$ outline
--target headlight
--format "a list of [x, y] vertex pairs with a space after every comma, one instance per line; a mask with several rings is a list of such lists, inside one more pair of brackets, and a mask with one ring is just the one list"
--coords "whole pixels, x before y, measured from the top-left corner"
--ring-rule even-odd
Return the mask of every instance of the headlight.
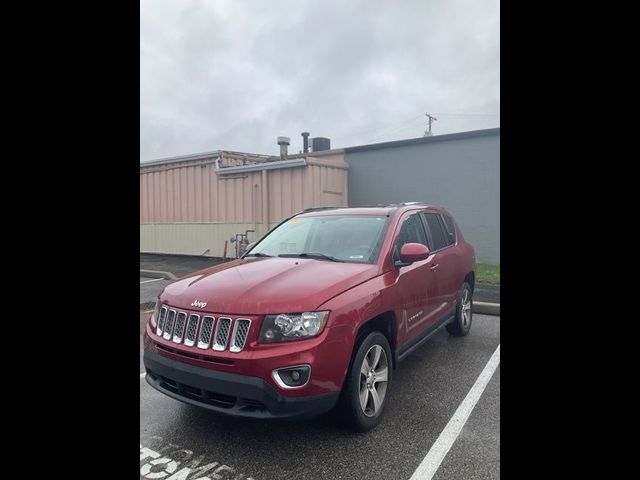
[[267, 343], [279, 342], [309, 338], [319, 335], [322, 331], [329, 315], [329, 311], [322, 311], [318, 312], [308, 312], [293, 314], [267, 315], [264, 320], [261, 331], [259, 343]]

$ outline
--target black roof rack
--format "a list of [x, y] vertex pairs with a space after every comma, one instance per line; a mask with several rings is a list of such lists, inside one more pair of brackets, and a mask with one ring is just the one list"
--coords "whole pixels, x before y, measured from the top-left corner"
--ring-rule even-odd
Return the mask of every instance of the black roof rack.
[[425, 202], [419, 201], [413, 201], [409, 202], [405, 202], [393, 204], [385, 205], [388, 207], [393, 207], [397, 208], [407, 206], [419, 205], [422, 206], [432, 206], [434, 205]]
[[426, 206], [434, 206], [425, 202], [417, 201], [413, 201], [411, 202], [406, 202], [391, 204], [382, 204], [352, 207], [328, 206], [314, 207], [310, 207], [296, 213], [292, 215], [294, 216], [310, 212], [334, 209], [357, 208], [389, 208], [396, 209], [401, 207], [417, 205]]
[[306, 213], [316, 211], [326, 210], [328, 209], [332, 209], [349, 208], [347, 207], [327, 206], [324, 206], [320, 207], [313, 207], [307, 208], [299, 212], [298, 214], [302, 213]]

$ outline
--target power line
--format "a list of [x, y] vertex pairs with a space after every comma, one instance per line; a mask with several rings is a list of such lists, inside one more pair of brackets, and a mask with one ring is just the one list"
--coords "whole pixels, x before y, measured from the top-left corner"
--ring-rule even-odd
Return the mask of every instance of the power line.
[[437, 113], [437, 115], [442, 116], [455, 116], [476, 117], [496, 117], [501, 115], [499, 114], [495, 114], [473, 113]]
[[[353, 130], [344, 134], [345, 137], [353, 137], [373, 133], [373, 137], [363, 143], [373, 143], [378, 140], [403, 131], [410, 127], [413, 128], [413, 123], [424, 116], [424, 112], [417, 115], [385, 126], [379, 126], [371, 127], [359, 130]], [[434, 113], [431, 117], [435, 120], [435, 115], [447, 117], [461, 117], [460, 119], [466, 118], [470, 120], [474, 118], [489, 117], [499, 117], [499, 114], [483, 113]], [[427, 125], [427, 132], [430, 131]]]
[[422, 117], [422, 113], [418, 117], [414, 118], [409, 121], [402, 124], [398, 125], [391, 129], [386, 131], [380, 135], [375, 136], [374, 138], [366, 141], [365, 143], [373, 143], [380, 139], [387, 137], [391, 135], [394, 135], [408, 128], [414, 128], [414, 123]]
[[376, 133], [384, 131], [389, 129], [393, 129], [400, 125], [404, 125], [408, 122], [416, 120], [422, 116], [422, 113], [417, 115], [395, 123], [384, 126], [379, 125], [374, 127], [348, 132], [343, 135], [347, 136], [351, 136], [367, 134], [372, 132]]
[[[353, 130], [344, 134], [346, 136], [352, 136], [368, 134], [373, 132], [375, 134], [383, 132], [386, 130], [394, 129], [398, 126], [401, 126], [418, 119], [422, 117], [422, 113], [417, 115], [395, 123], [384, 126], [376, 126], [358, 130]], [[436, 113], [433, 115], [444, 116], [476, 117], [494, 117], [501, 116], [498, 114], [476, 113]]]
[[[387, 134], [378, 137], [371, 140], [368, 140], [362, 143], [366, 144], [370, 144], [377, 143], [383, 141], [393, 141], [398, 139], [397, 136], [402, 132], [407, 130], [417, 128], [413, 125], [407, 125]], [[415, 135], [411, 135], [412, 139]], [[392, 136], [395, 138], [390, 138]]]

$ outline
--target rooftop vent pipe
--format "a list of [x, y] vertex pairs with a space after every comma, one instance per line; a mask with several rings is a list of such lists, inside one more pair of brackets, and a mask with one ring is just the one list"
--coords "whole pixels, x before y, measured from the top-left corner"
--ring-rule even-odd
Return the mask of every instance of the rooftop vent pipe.
[[281, 160], [286, 160], [288, 157], [288, 147], [290, 144], [290, 139], [289, 137], [279, 136], [277, 142], [279, 146], [280, 144], [280, 154]]
[[301, 134], [303, 138], [303, 153], [308, 153], [309, 151], [309, 137], [310, 133], [308, 132], [302, 132]]

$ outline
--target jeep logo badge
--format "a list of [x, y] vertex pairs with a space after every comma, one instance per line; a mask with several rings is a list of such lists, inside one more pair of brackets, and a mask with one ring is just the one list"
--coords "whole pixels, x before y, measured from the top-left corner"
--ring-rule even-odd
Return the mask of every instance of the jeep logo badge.
[[205, 308], [207, 304], [207, 302], [203, 302], [196, 299], [196, 300], [192, 301], [194, 302], [190, 305], [193, 307]]

